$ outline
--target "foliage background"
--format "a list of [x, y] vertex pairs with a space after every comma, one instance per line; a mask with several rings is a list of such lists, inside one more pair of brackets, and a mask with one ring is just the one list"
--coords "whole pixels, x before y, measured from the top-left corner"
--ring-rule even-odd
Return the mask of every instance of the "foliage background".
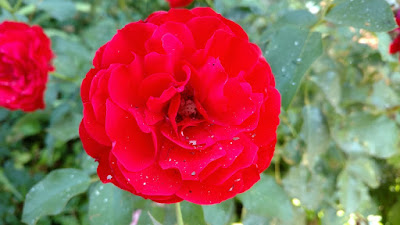
[[[262, 178], [250, 191], [217, 205], [201, 206], [183, 202], [182, 207], [185, 224], [227, 224], [238, 222], [248, 225], [272, 224], [285, 225], [387, 224], [400, 225], [400, 67], [398, 58], [387, 53], [391, 39], [389, 31], [395, 27], [392, 10], [397, 5], [394, 1], [374, 0], [197, 0], [190, 7], [212, 5], [216, 11], [237, 22], [248, 32], [250, 39], [261, 47], [276, 76], [278, 88], [282, 94], [283, 106], [276, 150], [273, 162]], [[52, 41], [52, 48], [57, 56], [54, 61], [56, 72], [51, 74], [46, 93], [47, 109], [28, 114], [18, 111], [0, 110], [0, 224], [55, 224], [66, 225], [129, 224], [133, 221], [142, 224], [175, 224], [174, 206], [153, 203], [120, 190], [109, 184], [102, 185], [95, 175], [97, 164], [84, 153], [78, 135], [78, 126], [82, 116], [82, 108], [79, 91], [81, 81], [91, 66], [91, 61], [96, 50], [113, 36], [119, 28], [132, 21], [144, 19], [155, 10], [168, 10], [168, 4], [162, 0], [86, 0], [0, 0], [1, 9], [0, 20], [18, 20], [42, 26]]]

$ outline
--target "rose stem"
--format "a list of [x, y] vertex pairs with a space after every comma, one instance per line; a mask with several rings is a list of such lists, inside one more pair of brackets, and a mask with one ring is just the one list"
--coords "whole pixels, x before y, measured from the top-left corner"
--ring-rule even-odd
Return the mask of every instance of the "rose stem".
[[182, 215], [180, 204], [181, 203], [176, 203], [175, 206], [176, 206], [176, 210], [177, 224], [180, 225], [184, 225]]

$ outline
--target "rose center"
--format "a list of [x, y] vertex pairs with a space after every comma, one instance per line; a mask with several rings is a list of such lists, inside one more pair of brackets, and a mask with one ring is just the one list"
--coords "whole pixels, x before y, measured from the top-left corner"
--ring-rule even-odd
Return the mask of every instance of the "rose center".
[[181, 94], [181, 100], [176, 119], [177, 124], [178, 123], [187, 118], [196, 119], [201, 119], [202, 117], [200, 113], [199, 113], [196, 105], [194, 99], [193, 91], [189, 88], [185, 88], [185, 89]]
[[195, 104], [191, 99], [187, 99], [187, 100], [182, 99], [181, 102], [180, 107], [178, 112], [178, 116], [179, 115], [184, 118], [190, 117], [193, 118], [197, 115], [197, 109]]

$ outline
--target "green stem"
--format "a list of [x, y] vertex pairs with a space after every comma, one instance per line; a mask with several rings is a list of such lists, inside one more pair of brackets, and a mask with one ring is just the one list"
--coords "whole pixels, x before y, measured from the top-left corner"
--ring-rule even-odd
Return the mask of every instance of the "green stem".
[[275, 179], [276, 181], [280, 186], [282, 183], [280, 169], [280, 159], [279, 155], [277, 156], [275, 156]]
[[90, 182], [91, 183], [92, 183], [96, 182], [100, 180], [98, 176], [94, 176], [96, 177], [91, 177]]
[[324, 3], [326, 3], [325, 7], [323, 9], [320, 14], [320, 16], [318, 20], [315, 24], [310, 27], [310, 30], [313, 30], [321, 24], [323, 24], [325, 21], [325, 17], [327, 13], [333, 5], [332, 6], [332, 1], [330, 0], [328, 0]]
[[176, 213], [177, 221], [177, 225], [184, 225], [182, 215], [180, 204], [181, 203], [177, 203], [175, 204], [176, 208]]
[[[309, 92], [308, 87], [308, 83], [306, 82], [304, 86], [304, 101], [305, 105], [310, 105]], [[308, 78], [307, 76], [306, 78]]]

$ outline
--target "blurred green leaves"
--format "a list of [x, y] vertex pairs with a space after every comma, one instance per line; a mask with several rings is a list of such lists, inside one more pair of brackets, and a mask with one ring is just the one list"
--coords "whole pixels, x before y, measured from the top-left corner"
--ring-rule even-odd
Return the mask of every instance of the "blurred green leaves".
[[304, 107], [303, 112], [303, 116], [304, 120], [303, 125], [301, 130], [301, 134], [306, 145], [306, 151], [303, 157], [303, 163], [308, 166], [312, 169], [323, 153], [327, 151], [329, 144], [330, 139], [328, 129], [324, 120], [323, 115], [319, 108], [308, 105]]
[[42, 10], [47, 13], [52, 17], [60, 21], [62, 21], [73, 18], [76, 12], [76, 8], [75, 3], [71, 0], [42, 0], [38, 1], [34, 0], [26, 0], [27, 2], [33, 5], [38, 9]]
[[49, 215], [54, 215], [60, 213], [69, 200], [76, 195], [86, 191], [89, 185], [90, 181], [89, 177], [82, 171], [74, 169], [60, 169], [49, 173], [44, 179], [32, 187], [32, 188], [26, 196], [22, 217], [22, 221], [30, 225], [36, 224], [37, 220], [42, 216]]
[[393, 30], [396, 26], [391, 8], [387, 2], [383, 0], [335, 0], [332, 9], [327, 13], [326, 19], [340, 25], [352, 26], [358, 28], [362, 28], [367, 30], [376, 32], [389, 31]]
[[321, 204], [329, 193], [329, 185], [331, 185], [325, 177], [313, 171], [311, 171], [307, 168], [301, 165], [297, 166], [291, 167], [289, 171], [283, 180], [283, 186], [286, 192], [291, 196], [298, 199], [302, 205], [308, 209], [314, 210], [318, 210]]
[[350, 115], [342, 120], [332, 128], [333, 137], [334, 137], [338, 145], [348, 154], [368, 154], [380, 158], [387, 158], [399, 152], [398, 150], [399, 140], [399, 129], [393, 120], [385, 116], [375, 116], [362, 112], [358, 112]]

